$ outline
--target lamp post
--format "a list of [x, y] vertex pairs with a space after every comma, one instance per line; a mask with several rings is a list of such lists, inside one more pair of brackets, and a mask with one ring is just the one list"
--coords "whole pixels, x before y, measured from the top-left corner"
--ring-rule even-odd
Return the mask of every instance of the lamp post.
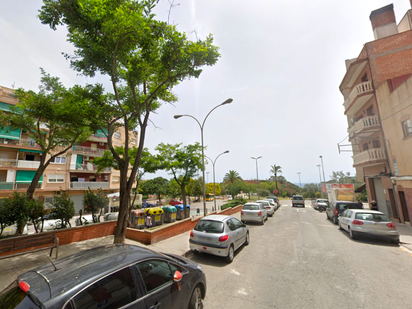
[[321, 194], [322, 198], [324, 197], [322, 185], [321, 171], [320, 169], [321, 165], [317, 165], [317, 166], [319, 170], [320, 184]]
[[207, 209], [206, 208], [205, 184], [205, 162], [204, 147], [203, 130], [205, 122], [208, 117], [212, 111], [213, 111], [217, 108], [223, 105], [231, 103], [234, 100], [230, 98], [228, 99], [222, 103], [216, 106], [208, 113], [204, 119], [202, 125], [194, 116], [190, 115], [174, 115], [174, 118], [177, 119], [182, 117], [185, 116], [192, 118], [197, 122], [200, 128], [201, 132], [201, 137], [202, 157], [202, 174], [203, 180], [202, 178], [203, 186], [203, 200], [204, 216], [206, 216]]
[[260, 156], [256, 158], [254, 157], [250, 157], [255, 160], [256, 164], [256, 168], [257, 180], [257, 186], [258, 196], [258, 200], [260, 199], [259, 186], [258, 168], [257, 160], [263, 157], [261, 156]]
[[[321, 154], [319, 157], [321, 161], [322, 170], [323, 176], [323, 184], [325, 184], [325, 176], [323, 162], [323, 158]], [[322, 185], [322, 193], [323, 191], [323, 186], [325, 185]]]
[[227, 149], [226, 151], [220, 154], [216, 157], [214, 161], [207, 156], [204, 156], [207, 158], [212, 161], [213, 169], [213, 174], [214, 196], [214, 209], [213, 207], [212, 211], [217, 211], [216, 200], [216, 196], [215, 179], [215, 164], [217, 160], [220, 156], [224, 154], [229, 153], [229, 152]]
[[299, 176], [299, 184], [300, 192], [301, 194], [301, 188], [302, 190], [301, 185], [301, 177], [300, 179], [301, 172], [297, 172], [297, 173]]

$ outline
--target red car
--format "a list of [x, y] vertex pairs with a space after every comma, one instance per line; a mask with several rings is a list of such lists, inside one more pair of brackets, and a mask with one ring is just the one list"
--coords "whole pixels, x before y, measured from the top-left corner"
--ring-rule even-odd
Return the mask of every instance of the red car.
[[172, 200], [169, 202], [169, 205], [175, 206], [176, 205], [183, 204], [183, 202], [182, 201]]

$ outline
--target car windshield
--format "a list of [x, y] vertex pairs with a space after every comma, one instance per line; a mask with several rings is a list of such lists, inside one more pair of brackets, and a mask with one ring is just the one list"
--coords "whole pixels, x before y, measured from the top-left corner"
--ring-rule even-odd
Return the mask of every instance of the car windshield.
[[208, 233], [223, 233], [223, 222], [219, 221], [207, 220], [200, 220], [197, 224], [194, 229], [197, 231], [200, 231]]
[[243, 208], [243, 210], [259, 210], [259, 206], [257, 205], [244, 205]]
[[366, 213], [357, 213], [356, 212], [355, 219], [368, 221], [379, 222], [390, 222], [389, 218], [385, 215], [384, 214]]
[[303, 200], [303, 197], [299, 196], [296, 196], [292, 198], [295, 200]]
[[317, 200], [318, 203], [325, 203], [328, 201], [326, 200]]

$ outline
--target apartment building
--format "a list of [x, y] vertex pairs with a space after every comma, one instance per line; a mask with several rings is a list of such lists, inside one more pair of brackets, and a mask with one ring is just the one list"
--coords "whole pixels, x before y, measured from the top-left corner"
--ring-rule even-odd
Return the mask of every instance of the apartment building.
[[339, 88], [344, 97], [344, 112], [347, 118], [349, 138], [353, 151], [353, 165], [357, 171], [358, 180], [365, 182], [368, 194], [369, 201], [376, 200], [380, 211], [384, 212], [394, 220], [411, 223], [412, 207], [412, 102], [412, 14], [410, 9], [397, 25], [392, 4], [376, 10], [370, 14], [370, 18], [375, 40], [365, 43], [358, 57], [346, 61], [346, 72]]
[[[97, 167], [90, 162], [94, 158], [101, 157], [108, 148], [107, 139], [102, 131], [93, 135], [85, 142], [73, 146], [70, 152], [63, 156], [57, 157], [47, 168], [41, 178], [33, 197], [45, 202], [47, 207], [55, 194], [61, 190], [68, 192], [75, 205], [76, 212], [83, 208], [83, 200], [85, 191], [89, 188], [95, 192], [101, 188], [106, 194], [118, 192], [120, 185], [119, 180], [120, 172], [109, 168], [98, 174]], [[0, 130], [0, 198], [10, 197], [15, 192], [25, 192], [30, 184], [39, 165], [42, 153], [38, 145], [22, 130]], [[11, 105], [17, 105], [17, 99], [13, 96], [14, 90], [0, 86], [0, 109], [9, 113]], [[113, 146], [122, 146], [125, 142], [124, 128], [120, 130], [113, 135]], [[129, 145], [137, 147], [138, 143], [137, 133], [132, 133], [132, 138]]]

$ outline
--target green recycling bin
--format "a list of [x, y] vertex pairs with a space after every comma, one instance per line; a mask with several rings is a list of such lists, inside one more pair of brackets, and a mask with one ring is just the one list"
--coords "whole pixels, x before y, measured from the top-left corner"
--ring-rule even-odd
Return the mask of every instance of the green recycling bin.
[[173, 206], [165, 206], [161, 208], [164, 212], [163, 218], [165, 223], [166, 222], [169, 223], [177, 221], [176, 220], [176, 208]]
[[139, 229], [144, 229], [145, 227], [145, 221], [146, 215], [144, 210], [142, 209], [138, 209], [136, 210], [132, 210], [131, 215], [131, 222], [133, 227]]
[[153, 207], [149, 208], [146, 208], [145, 210], [146, 214], [146, 218], [149, 214], [151, 216], [152, 220], [152, 226], [156, 226], [164, 224], [163, 223], [163, 214], [164, 212], [162, 208], [158, 207]]

